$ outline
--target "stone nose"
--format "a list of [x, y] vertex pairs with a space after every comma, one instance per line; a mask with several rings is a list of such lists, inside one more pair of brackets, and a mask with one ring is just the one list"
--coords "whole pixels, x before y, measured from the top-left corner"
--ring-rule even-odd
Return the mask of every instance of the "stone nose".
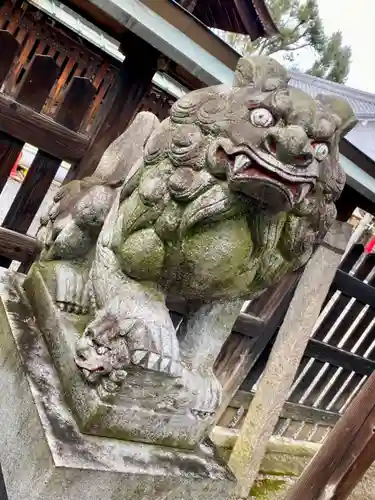
[[276, 157], [280, 162], [299, 167], [307, 167], [313, 162], [313, 150], [309, 139], [303, 128], [299, 126], [292, 125], [284, 128], [271, 128], [264, 141], [264, 144], [268, 152]]
[[77, 343], [76, 348], [76, 356], [79, 360], [83, 361], [87, 361], [88, 357], [89, 357], [92, 350], [89, 345], [81, 340]]
[[75, 352], [75, 361], [78, 366], [87, 370], [102, 373], [106, 372], [106, 368], [103, 363], [103, 359], [101, 355], [99, 355], [94, 347], [88, 340], [84, 337], [77, 342]]

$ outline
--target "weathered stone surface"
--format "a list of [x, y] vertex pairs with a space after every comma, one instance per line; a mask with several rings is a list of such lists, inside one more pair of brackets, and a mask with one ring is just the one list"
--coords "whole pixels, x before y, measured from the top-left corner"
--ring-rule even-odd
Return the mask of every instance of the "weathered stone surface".
[[[128, 373], [125, 379], [104, 379], [98, 390], [87, 383], [75, 361], [75, 347], [79, 337], [76, 329], [69, 319], [69, 314], [56, 309], [40, 272], [34, 270], [28, 277], [24, 285], [27, 291], [38, 290], [38, 296], [29, 292], [30, 300], [37, 322], [43, 323], [43, 334], [47, 342], [68, 403], [75, 413], [77, 422], [82, 432], [105, 436], [194, 449], [199, 441], [204, 439], [207, 426], [205, 419], [197, 422], [195, 418], [183, 419], [174, 411], [179, 406], [184, 409], [187, 397], [178, 379], [154, 375], [148, 377], [138, 371]], [[134, 400], [142, 403], [134, 408]], [[114, 384], [114, 388], [108, 386], [109, 382]], [[207, 338], [202, 335], [199, 339]]]
[[[283, 500], [287, 491], [301, 473], [318, 450], [320, 446], [319, 444], [305, 441], [296, 441], [289, 439], [272, 436], [268, 444], [267, 451], [263, 459], [258, 476], [254, 484], [248, 500]], [[239, 431], [228, 429], [221, 427], [215, 427], [211, 434], [211, 438], [218, 448], [220, 453], [225, 459], [229, 459], [230, 454], [238, 437]], [[372, 466], [351, 495], [349, 500], [370, 500], [375, 498], [375, 466]]]
[[63, 395], [63, 390], [42, 336], [36, 325], [26, 301], [19, 298], [22, 293], [20, 282], [6, 296], [3, 292], [0, 304], [0, 418], [3, 426], [0, 435], [0, 459], [10, 500], [69, 500], [73, 499], [92, 500], [186, 500], [226, 498], [233, 485], [234, 478], [222, 461], [218, 458], [211, 444], [205, 442], [194, 452], [178, 450], [171, 448], [86, 435], [81, 433]]
[[[196, 447], [213, 425], [215, 412], [221, 403], [222, 387], [212, 371], [215, 358], [230, 332], [244, 299], [253, 298], [286, 274], [305, 264], [335, 218], [335, 202], [344, 185], [345, 175], [339, 164], [338, 146], [340, 139], [355, 123], [355, 116], [349, 104], [333, 96], [312, 97], [289, 86], [286, 70], [271, 58], [257, 57], [240, 59], [233, 86], [217, 86], [192, 92], [178, 100], [172, 107], [170, 117], [161, 123], [150, 113], [139, 113], [129, 129], [109, 147], [93, 177], [64, 185], [38, 235], [43, 247], [40, 262], [34, 265], [25, 286], [39, 326], [45, 337], [65, 391], [82, 431], [189, 449]], [[176, 332], [165, 303], [167, 295], [181, 296], [187, 303], [188, 314], [180, 331]]]
[[307, 264], [301, 277], [283, 322], [280, 328], [265, 369], [263, 373], [245, 419], [242, 426], [240, 435], [229, 461], [229, 465], [234, 472], [238, 481], [236, 500], [242, 498], [247, 498], [252, 485], [256, 478], [270, 438], [280, 417], [283, 406], [288, 397], [314, 326], [318, 318], [352, 231], [352, 227], [346, 223], [335, 221], [332, 225], [322, 243]]

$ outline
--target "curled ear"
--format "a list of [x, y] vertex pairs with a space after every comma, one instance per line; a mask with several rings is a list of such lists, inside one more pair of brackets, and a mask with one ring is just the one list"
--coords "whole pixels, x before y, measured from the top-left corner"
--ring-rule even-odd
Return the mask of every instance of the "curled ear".
[[326, 109], [335, 117], [337, 124], [337, 129], [339, 133], [340, 137], [344, 137], [358, 122], [355, 114], [353, 109], [350, 105], [345, 99], [337, 97], [333, 95], [327, 95], [319, 94], [316, 98], [323, 106]]
[[261, 91], [270, 91], [286, 87], [289, 81], [287, 70], [273, 58], [264, 56], [246, 56], [239, 59], [235, 72], [234, 87], [244, 87], [252, 84]]

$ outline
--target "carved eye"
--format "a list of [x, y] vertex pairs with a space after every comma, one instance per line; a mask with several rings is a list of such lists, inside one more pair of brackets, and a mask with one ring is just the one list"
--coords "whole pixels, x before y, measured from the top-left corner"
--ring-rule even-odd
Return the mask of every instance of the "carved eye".
[[108, 350], [108, 348], [104, 346], [98, 346], [96, 350], [97, 354], [102, 355], [104, 355]]
[[262, 108], [259, 108], [252, 110], [250, 114], [250, 121], [254, 126], [259, 127], [263, 127], [265, 128], [274, 125], [275, 121], [275, 120], [272, 114], [268, 109]]
[[325, 143], [314, 143], [313, 145], [315, 157], [317, 161], [321, 161], [325, 159], [328, 156], [329, 152], [329, 148], [327, 144]]

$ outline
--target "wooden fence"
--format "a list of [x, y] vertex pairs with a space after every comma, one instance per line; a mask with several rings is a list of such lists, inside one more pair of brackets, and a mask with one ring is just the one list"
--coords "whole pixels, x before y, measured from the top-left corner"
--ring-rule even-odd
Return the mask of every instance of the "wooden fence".
[[[99, 50], [95, 51], [67, 29], [63, 28], [26, 2], [5, 0], [0, 6], [0, 49], [2, 57], [0, 67], [0, 196], [3, 190], [13, 167], [26, 142], [39, 149], [27, 175], [3, 221], [0, 231], [0, 267], [8, 267], [13, 260], [21, 263], [20, 270], [25, 271], [34, 259], [37, 251], [35, 240], [26, 234], [48, 191], [62, 161], [72, 164], [78, 164], [89, 145], [92, 126], [97, 127], [102, 119], [100, 109], [113, 82], [118, 78], [120, 62]], [[161, 120], [166, 117], [175, 99], [153, 85], [138, 109], [153, 111]]]
[[[12, 34], [19, 45], [19, 54], [17, 59], [11, 67], [2, 89], [5, 94], [13, 96], [18, 94], [24, 77], [35, 55], [47, 55], [54, 59], [59, 69], [50, 92], [43, 104], [43, 113], [51, 117], [55, 116], [64, 98], [64, 93], [74, 77], [85, 77], [91, 81], [95, 90], [95, 94], [90, 108], [85, 117], [82, 129], [88, 133], [102, 104], [118, 74], [121, 62], [98, 48], [93, 46], [67, 29], [33, 6], [22, 0], [4, 0], [0, 8], [0, 29], [5, 30]], [[152, 110], [161, 119], [165, 118], [174, 99], [169, 95], [154, 86], [142, 105], [142, 109]]]
[[[0, 93], [0, 194], [8, 179], [11, 170], [25, 143], [30, 143], [39, 150], [23, 183], [3, 223], [0, 240], [1, 266], [8, 267], [12, 259], [28, 263], [36, 250], [29, 238], [10, 233], [10, 231], [26, 233], [54, 178], [62, 160], [72, 163], [78, 162], [84, 154], [88, 144], [88, 137], [81, 133], [81, 125], [88, 113], [95, 94], [95, 88], [88, 78], [77, 76], [73, 77], [64, 95], [62, 102], [53, 120], [41, 112], [56, 81], [60, 67], [51, 55], [34, 54], [21, 80], [14, 98]], [[0, 30], [0, 53], [7, 55], [0, 60], [0, 86], [4, 83], [14, 61], [19, 56], [20, 46], [15, 37], [8, 31]]]
[[[275, 432], [279, 436], [321, 443], [375, 368], [375, 255], [364, 253], [363, 245], [355, 245], [342, 262], [337, 272], [319, 319], [316, 324], [282, 414]], [[258, 353], [258, 366], [250, 371], [240, 390], [235, 394], [220, 421], [221, 425], [240, 428], [243, 416], [251, 401], [258, 380], [265, 366], [272, 344], [272, 338], [267, 344], [262, 353]]]

